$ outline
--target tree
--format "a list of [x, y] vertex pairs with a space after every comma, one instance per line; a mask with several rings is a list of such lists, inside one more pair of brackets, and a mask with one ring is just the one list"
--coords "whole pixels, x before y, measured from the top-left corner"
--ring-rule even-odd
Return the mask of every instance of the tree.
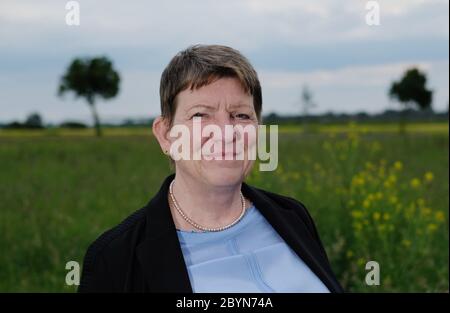
[[430, 109], [432, 101], [432, 90], [428, 90], [426, 87], [427, 80], [426, 75], [416, 68], [412, 68], [407, 70], [401, 80], [392, 83], [391, 87], [389, 91], [389, 96], [403, 104], [405, 107], [417, 105], [420, 110]]
[[23, 125], [26, 128], [34, 128], [36, 129], [43, 128], [43, 122], [41, 116], [38, 114], [40, 113], [31, 113], [26, 119]]
[[317, 106], [313, 100], [313, 95], [311, 91], [307, 85], [304, 85], [302, 88], [301, 101], [303, 111], [303, 115], [306, 119], [308, 117], [310, 109], [311, 109]]
[[119, 90], [120, 77], [117, 71], [113, 67], [112, 61], [105, 57], [99, 57], [95, 58], [77, 58], [72, 61], [65, 74], [61, 79], [58, 92], [59, 97], [71, 90], [77, 98], [82, 97], [87, 101], [92, 113], [97, 136], [101, 136], [100, 122], [95, 105], [97, 98], [109, 99], [114, 97], [118, 94]]
[[389, 92], [389, 97], [400, 102], [404, 107], [404, 108], [400, 122], [400, 132], [405, 132], [405, 115], [409, 108], [413, 108], [415, 105], [420, 110], [431, 110], [432, 98], [433, 90], [428, 90], [426, 86], [427, 80], [426, 74], [421, 72], [416, 68], [409, 68], [400, 80], [392, 83]]
[[303, 128], [306, 132], [310, 131], [310, 127], [308, 125], [308, 118], [310, 110], [311, 109], [316, 107], [315, 101], [314, 103], [313, 99], [313, 95], [310, 89], [307, 85], [303, 85], [301, 93], [301, 101], [303, 120]]

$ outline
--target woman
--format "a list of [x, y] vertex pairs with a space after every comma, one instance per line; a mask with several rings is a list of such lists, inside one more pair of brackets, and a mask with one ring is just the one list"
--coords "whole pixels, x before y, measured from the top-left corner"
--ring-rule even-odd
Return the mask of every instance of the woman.
[[[79, 292], [115, 291], [119, 292], [342, 292], [341, 288], [333, 273], [311, 217], [305, 207], [299, 201], [250, 186], [243, 182], [255, 162], [248, 153], [255, 145], [254, 137], [244, 135], [242, 151], [238, 151], [236, 144], [240, 135], [237, 131], [227, 132], [226, 126], [257, 127], [261, 120], [262, 100], [261, 89], [257, 74], [246, 58], [232, 48], [215, 45], [196, 45], [178, 53], [171, 61], [162, 74], [160, 89], [162, 115], [153, 122], [153, 132], [163, 151], [170, 158], [176, 172], [166, 178], [160, 189], [147, 205], [101, 236], [91, 245], [85, 257], [82, 277]], [[213, 125], [222, 130], [223, 137], [209, 136], [201, 137], [195, 146], [189, 143], [184, 159], [174, 146], [177, 139], [171, 131], [176, 125], [189, 131], [189, 140], [195, 141], [194, 121], [201, 120], [201, 129]], [[214, 140], [214, 149], [202, 149], [211, 145]], [[202, 154], [200, 159], [193, 157], [196, 152]], [[236, 157], [243, 152], [243, 158]], [[233, 145], [235, 150], [228, 150]]]

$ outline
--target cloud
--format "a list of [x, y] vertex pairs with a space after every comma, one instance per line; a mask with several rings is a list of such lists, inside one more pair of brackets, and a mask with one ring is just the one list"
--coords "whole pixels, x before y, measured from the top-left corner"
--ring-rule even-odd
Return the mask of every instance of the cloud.
[[[336, 0], [305, 1], [295, 0], [264, 0], [196, 1], [178, 0], [157, 1], [79, 0], [81, 11], [81, 26], [72, 28], [65, 24], [65, 1], [55, 0], [1, 0], [0, 5], [0, 73], [2, 119], [23, 118], [31, 109], [42, 111], [44, 115], [55, 120], [76, 115], [81, 105], [70, 106], [71, 100], [62, 101], [54, 96], [58, 79], [73, 57], [106, 54], [112, 59], [123, 77], [122, 91], [118, 98], [99, 107], [100, 113], [127, 116], [157, 114], [159, 110], [158, 89], [159, 75], [174, 54], [189, 45], [197, 43], [216, 43], [230, 45], [240, 50], [249, 58], [263, 78], [265, 86], [265, 109], [283, 112], [296, 112], [299, 84], [306, 81], [313, 87], [321, 103], [320, 109], [347, 110], [374, 110], [387, 105], [385, 90], [390, 79], [399, 75], [406, 65], [417, 63], [430, 72], [430, 81], [436, 89], [437, 105], [448, 100], [448, 62], [448, 0], [379, 0], [381, 11], [381, 26], [370, 27], [365, 24], [365, 1], [357, 0], [340, 1]], [[447, 70], [439, 67], [435, 64], [447, 64]]]
[[417, 62], [415, 63], [405, 63], [387, 64], [372, 66], [360, 66], [346, 67], [335, 70], [322, 70], [306, 72], [264, 72], [260, 74], [268, 87], [279, 88], [287, 88], [298, 87], [305, 83], [311, 84], [318, 87], [327, 86], [344, 87], [353, 86], [357, 88], [362, 87], [378, 86], [382, 84], [386, 84], [387, 80], [395, 78], [407, 68], [412, 66], [416, 66], [427, 72], [431, 69], [431, 62]]
[[54, 37], [57, 32], [61, 38], [67, 37], [65, 42], [73, 40], [80, 46], [105, 46], [130, 45], [138, 47], [153, 45], [174, 46], [178, 47], [198, 42], [222, 42], [239, 46], [244, 49], [256, 49], [266, 45], [268, 41], [274, 43], [286, 42], [293, 45], [304, 46], [334, 42], [336, 43], [359, 39], [368, 40], [387, 40], [403, 36], [448, 38], [448, 2], [436, 0], [422, 1], [415, 0], [401, 1], [380, 0], [382, 25], [378, 27], [370, 27], [365, 24], [365, 1], [355, 0], [344, 1], [330, 0], [315, 1], [281, 0], [275, 4], [271, 0], [189, 1], [177, 1], [173, 0], [149, 2], [141, 0], [130, 3], [116, 0], [91, 1], [79, 0], [81, 11], [81, 26], [77, 28], [65, 26], [65, 2], [55, 0], [25, 1], [3, 0], [0, 5], [1, 36], [8, 39], [7, 43], [3, 40], [4, 47], [25, 46], [29, 43], [34, 43], [37, 37], [45, 42], [47, 36]]
[[449, 63], [447, 59], [442, 61], [422, 61], [364, 66], [356, 66], [346, 67], [334, 70], [321, 70], [300, 72], [264, 71], [259, 73], [265, 93], [265, 112], [275, 111], [287, 114], [300, 112], [300, 92], [303, 85], [308, 85], [313, 92], [318, 106], [314, 113], [329, 112], [347, 112], [364, 111], [372, 113], [380, 112], [389, 108], [394, 109], [400, 107], [395, 103], [390, 102], [387, 95], [390, 84], [401, 77], [405, 70], [412, 67], [417, 67], [426, 73], [428, 78], [428, 88], [434, 89], [434, 98], [433, 109], [440, 111], [446, 110], [449, 96], [449, 76], [448, 69]]

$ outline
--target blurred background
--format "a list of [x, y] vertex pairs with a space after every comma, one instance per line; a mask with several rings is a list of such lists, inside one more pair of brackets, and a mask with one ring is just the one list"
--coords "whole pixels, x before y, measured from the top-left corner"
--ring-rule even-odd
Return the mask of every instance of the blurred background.
[[[177, 52], [193, 44], [223, 44], [240, 50], [256, 68], [262, 85], [264, 124], [279, 124], [279, 164], [276, 172], [259, 172], [256, 167], [246, 182], [261, 188], [294, 197], [306, 205], [314, 218], [338, 279], [348, 291], [379, 292], [448, 291], [449, 216], [448, 137], [449, 84], [449, 2], [444, 0], [316, 1], [261, 0], [225, 1], [89, 1], [24, 1], [1, 0], [0, 8], [0, 291], [75, 292], [76, 286], [66, 284], [66, 262], [74, 261], [81, 263], [88, 245], [104, 231], [147, 203], [171, 170], [151, 133], [152, 119], [159, 114], [159, 80], [164, 67]], [[367, 286], [365, 264], [372, 260], [379, 262], [381, 274], [380, 285]]]

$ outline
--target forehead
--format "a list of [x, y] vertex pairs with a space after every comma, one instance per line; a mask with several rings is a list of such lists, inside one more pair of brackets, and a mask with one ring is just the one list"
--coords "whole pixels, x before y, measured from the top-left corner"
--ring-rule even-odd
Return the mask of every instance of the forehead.
[[253, 97], [245, 91], [238, 79], [234, 78], [230, 78], [220, 78], [209, 84], [193, 90], [189, 88], [185, 89], [177, 95], [177, 106], [187, 109], [197, 104], [201, 104], [216, 105], [220, 104], [231, 105], [243, 105], [252, 106]]

